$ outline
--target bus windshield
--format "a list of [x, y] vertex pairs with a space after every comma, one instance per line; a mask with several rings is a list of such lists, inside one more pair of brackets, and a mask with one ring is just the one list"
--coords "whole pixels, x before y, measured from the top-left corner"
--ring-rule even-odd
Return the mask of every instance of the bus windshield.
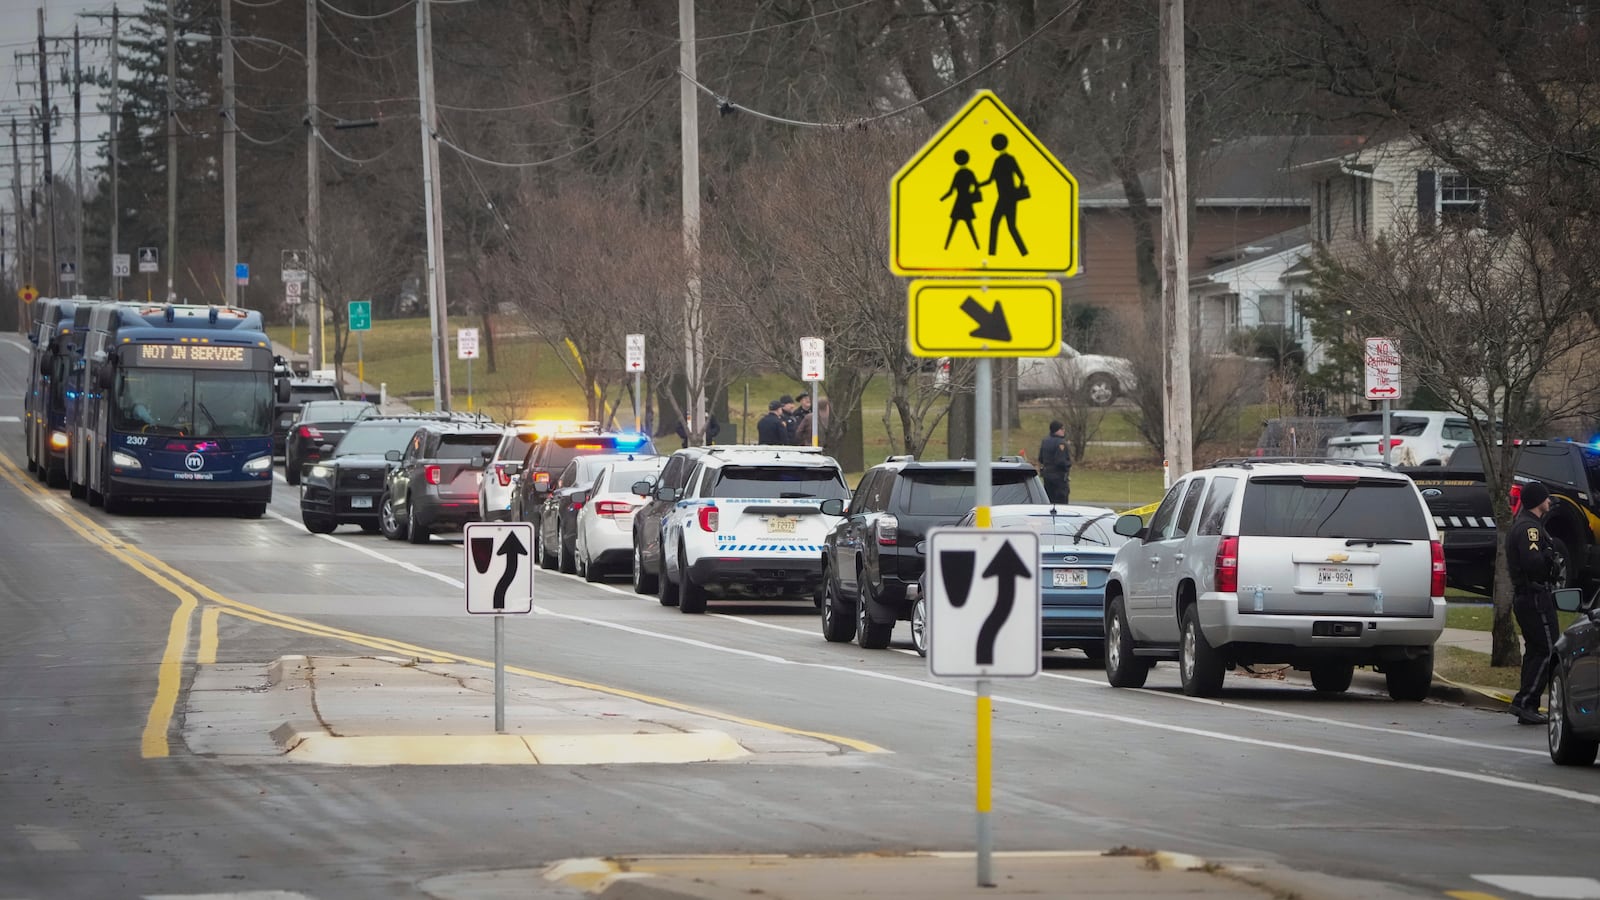
[[117, 373], [110, 423], [114, 430], [157, 434], [237, 437], [270, 435], [274, 400], [268, 372], [170, 369], [123, 369]]

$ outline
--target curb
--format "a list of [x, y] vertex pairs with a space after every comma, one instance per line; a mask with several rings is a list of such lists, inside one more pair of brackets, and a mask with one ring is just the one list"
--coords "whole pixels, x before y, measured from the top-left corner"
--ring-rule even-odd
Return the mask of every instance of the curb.
[[752, 755], [726, 732], [708, 731], [632, 734], [571, 734], [399, 735], [335, 736], [316, 724], [285, 722], [270, 733], [274, 742], [292, 761], [332, 765], [369, 766], [422, 765], [605, 765], [653, 763], [657, 764], [728, 761]]

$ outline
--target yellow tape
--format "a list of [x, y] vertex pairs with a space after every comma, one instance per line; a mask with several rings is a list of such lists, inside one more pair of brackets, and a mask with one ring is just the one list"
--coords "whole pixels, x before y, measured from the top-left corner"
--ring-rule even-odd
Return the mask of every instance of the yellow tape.
[[1124, 511], [1123, 515], [1137, 515], [1142, 518], [1151, 514], [1157, 510], [1159, 506], [1159, 501]]

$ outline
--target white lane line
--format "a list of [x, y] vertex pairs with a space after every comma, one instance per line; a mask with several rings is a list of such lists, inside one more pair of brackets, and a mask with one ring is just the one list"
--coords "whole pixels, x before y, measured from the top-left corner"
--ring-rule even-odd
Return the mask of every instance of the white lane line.
[[1600, 900], [1600, 880], [1588, 877], [1573, 877], [1518, 875], [1472, 875], [1474, 879], [1504, 890], [1509, 890], [1535, 897], [1553, 900]]
[[[1022, 707], [1227, 742], [1465, 780], [1568, 799], [1600, 807], [1600, 796], [1556, 787], [1478, 773], [1255, 738], [1218, 731], [1180, 726], [1158, 721], [1088, 709], [1055, 705], [995, 694], [993, 701]], [[608, 621], [557, 612], [535, 605], [535, 613], [722, 653], [778, 664], [825, 670], [964, 696], [976, 696], [973, 690], [897, 675], [832, 664], [799, 661], [776, 655], [668, 634]], [[464, 582], [329, 535], [318, 536], [373, 557], [465, 590]], [[1423, 733], [1396, 730], [1397, 734], [1428, 739], [1436, 737]], [[302, 529], [298, 522], [276, 513], [269, 515]], [[636, 596], [609, 585], [595, 585], [615, 593]], [[1275, 711], [1251, 710], [1268, 716]], [[1350, 728], [1351, 723], [1328, 722]], [[1495, 745], [1482, 745], [1488, 749], [1502, 749]], [[1169, 696], [1153, 691], [1154, 696]]]
[[21, 417], [8, 415], [0, 415], [0, 423], [18, 423], [21, 421]]
[[36, 851], [49, 852], [79, 851], [83, 848], [66, 832], [59, 829], [40, 825], [18, 824], [15, 829]]
[[[330, 535], [314, 535], [319, 538], [420, 575], [435, 579], [459, 589], [465, 590], [465, 582], [387, 555], [347, 540]], [[293, 526], [296, 530], [305, 531], [302, 523], [269, 509], [268, 516]]]

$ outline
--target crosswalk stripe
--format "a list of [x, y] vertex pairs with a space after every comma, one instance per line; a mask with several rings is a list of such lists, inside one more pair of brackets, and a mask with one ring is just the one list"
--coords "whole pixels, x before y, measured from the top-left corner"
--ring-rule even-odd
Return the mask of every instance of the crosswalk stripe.
[[1507, 890], [1546, 900], [1600, 900], [1600, 880], [1590, 877], [1482, 874], [1471, 876], [1476, 880], [1503, 890]]

